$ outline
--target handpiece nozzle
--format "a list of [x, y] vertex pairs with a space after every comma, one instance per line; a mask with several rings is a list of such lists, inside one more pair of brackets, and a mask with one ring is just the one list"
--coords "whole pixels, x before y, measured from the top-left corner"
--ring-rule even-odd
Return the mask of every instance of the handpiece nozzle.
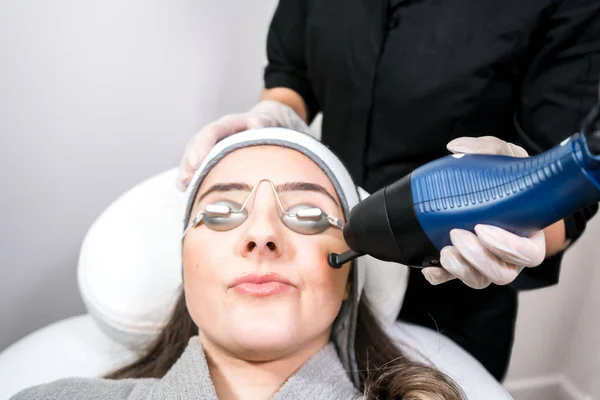
[[334, 253], [328, 254], [328, 262], [331, 267], [337, 269], [341, 268], [344, 264], [357, 258], [365, 254], [364, 253], [356, 252], [352, 250], [349, 250], [341, 254]]

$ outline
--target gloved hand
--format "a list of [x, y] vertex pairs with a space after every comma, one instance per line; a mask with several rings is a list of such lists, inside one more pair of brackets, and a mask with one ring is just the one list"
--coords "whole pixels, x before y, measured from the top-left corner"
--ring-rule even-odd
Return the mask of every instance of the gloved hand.
[[254, 129], [270, 127], [282, 127], [302, 132], [309, 133], [309, 128], [302, 118], [290, 107], [280, 102], [272, 100], [264, 100], [245, 113], [227, 115], [207, 125], [188, 142], [180, 164], [176, 185], [181, 191], [185, 191], [195, 172], [210, 150], [217, 142], [230, 135], [250, 129]]
[[[452, 246], [448, 246], [442, 249], [440, 261], [441, 267], [428, 267], [421, 270], [425, 277], [431, 284], [440, 284], [456, 278], [461, 280], [470, 287], [477, 289], [482, 289], [493, 283], [500, 285], [505, 285], [511, 283], [525, 267], [535, 267], [542, 263], [546, 255], [546, 245], [544, 231], [539, 231], [528, 238], [518, 236], [495, 226], [483, 225], [476, 225], [474, 233], [465, 230], [455, 229], [450, 232]], [[528, 157], [528, 153], [523, 148], [501, 140], [495, 137], [488, 136], [477, 138], [462, 137], [449, 142], [447, 147], [452, 153], [481, 154], [495, 154], [516, 157]]]

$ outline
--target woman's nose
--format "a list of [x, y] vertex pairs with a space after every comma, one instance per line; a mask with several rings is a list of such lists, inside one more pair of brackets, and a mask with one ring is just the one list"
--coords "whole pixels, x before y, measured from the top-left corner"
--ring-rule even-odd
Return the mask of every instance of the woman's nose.
[[242, 255], [246, 257], [264, 257], [274, 259], [282, 256], [285, 250], [284, 229], [282, 221], [280, 219], [280, 210], [274, 194], [270, 186], [267, 182], [263, 182], [256, 192], [252, 203], [252, 208], [249, 213], [249, 217], [245, 224], [245, 230], [242, 237], [241, 250]]
[[269, 232], [255, 232], [248, 234], [243, 243], [242, 255], [246, 257], [255, 257], [271, 259], [276, 259], [282, 256], [283, 250], [280, 240], [274, 235]]

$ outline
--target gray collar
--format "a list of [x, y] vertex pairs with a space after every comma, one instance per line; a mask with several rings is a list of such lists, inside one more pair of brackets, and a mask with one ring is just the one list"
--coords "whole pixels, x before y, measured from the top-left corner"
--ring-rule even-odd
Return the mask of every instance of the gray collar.
[[[295, 374], [291, 376], [274, 396], [273, 400], [311, 399], [318, 400], [341, 400], [362, 399], [361, 395], [351, 382], [339, 359], [334, 344], [330, 343], [307, 361]], [[214, 386], [212, 382], [204, 352], [198, 337], [194, 336], [190, 340], [186, 349], [182, 355], [165, 376], [154, 385], [151, 395], [151, 399], [172, 399], [185, 400], [189, 399], [218, 400]]]

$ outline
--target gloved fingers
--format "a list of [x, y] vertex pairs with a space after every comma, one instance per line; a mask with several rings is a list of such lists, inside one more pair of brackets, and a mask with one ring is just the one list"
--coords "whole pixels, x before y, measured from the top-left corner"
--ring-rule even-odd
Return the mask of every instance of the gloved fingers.
[[491, 282], [489, 278], [485, 276], [476, 268], [464, 258], [457, 248], [453, 246], [447, 246], [442, 249], [440, 256], [440, 262], [443, 268], [450, 274], [456, 277], [468, 286], [475, 289], [482, 289], [490, 285]]
[[248, 115], [247, 128], [250, 129], [258, 129], [272, 127], [276, 127], [280, 125], [276, 120], [271, 117], [267, 115], [261, 114], [255, 115]]
[[254, 114], [261, 114], [270, 116], [277, 122], [276, 126], [280, 126], [289, 129], [309, 134], [310, 130], [305, 121], [289, 106], [278, 101], [270, 100], [263, 100], [251, 109], [250, 112]]
[[246, 125], [245, 118], [242, 118], [240, 114], [226, 116], [205, 126], [201, 131], [192, 137], [186, 146], [180, 164], [177, 178], [176, 179], [176, 185], [179, 190], [185, 191], [197, 168], [208, 154], [211, 148], [220, 140], [238, 131], [246, 129]]
[[198, 161], [204, 159], [210, 148], [214, 145], [214, 141], [204, 136], [200, 133], [195, 135], [187, 144], [179, 166], [178, 175], [176, 179], [176, 185], [179, 190], [185, 191], [194, 174], [197, 167]]
[[180, 166], [178, 173], [178, 175], [176, 179], [176, 185], [177, 189], [183, 192], [186, 190], [193, 176], [189, 171], [184, 169]]
[[180, 191], [184, 192], [187, 188], [193, 176], [193, 173], [187, 168], [180, 166], [176, 180], [176, 186]]
[[495, 255], [506, 262], [512, 264], [522, 267], [534, 267], [539, 265], [544, 261], [546, 253], [546, 248], [545, 235], [543, 229], [537, 232], [529, 238], [519, 236], [495, 226], [481, 224], [474, 227], [475, 231], [479, 239], [484, 246]]
[[194, 173], [194, 169], [192, 168], [190, 159], [196, 156], [191, 156], [190, 154], [193, 150], [195, 142], [198, 140], [195, 134], [188, 142], [186, 146], [179, 166], [178, 175], [176, 179], [176, 185], [179, 190], [185, 191]]
[[421, 271], [425, 278], [430, 284], [434, 285], [438, 285], [457, 278], [442, 267], [425, 267]]
[[282, 115], [282, 125], [296, 131], [302, 132], [306, 134], [310, 133], [310, 129], [306, 122], [301, 118], [289, 107], [290, 112], [287, 112]]
[[447, 146], [448, 150], [454, 153], [475, 154], [492, 154], [516, 157], [528, 157], [527, 151], [521, 147], [512, 143], [506, 142], [496, 137], [490, 136], [485, 136], [483, 137], [463, 137], [455, 139], [448, 143]]
[[233, 134], [247, 130], [249, 121], [251, 114], [247, 113], [243, 113], [241, 114], [232, 114], [223, 116], [218, 120], [206, 126], [201, 133], [210, 138], [213, 144]]
[[521, 268], [500, 259], [484, 246], [476, 235], [469, 231], [457, 229], [453, 229], [450, 233], [451, 242], [458, 250], [465, 260], [475, 268], [483, 275], [496, 284], [501, 285], [505, 285], [513, 281], [521, 271]]
[[250, 129], [255, 129], [280, 126], [309, 134], [309, 129], [305, 122], [300, 118], [292, 108], [280, 102], [272, 100], [265, 100], [260, 102], [247, 112], [238, 114], [229, 114], [207, 125], [187, 143], [180, 165], [176, 185], [182, 191], [186, 190], [196, 170], [214, 145], [221, 140], [230, 135]]

